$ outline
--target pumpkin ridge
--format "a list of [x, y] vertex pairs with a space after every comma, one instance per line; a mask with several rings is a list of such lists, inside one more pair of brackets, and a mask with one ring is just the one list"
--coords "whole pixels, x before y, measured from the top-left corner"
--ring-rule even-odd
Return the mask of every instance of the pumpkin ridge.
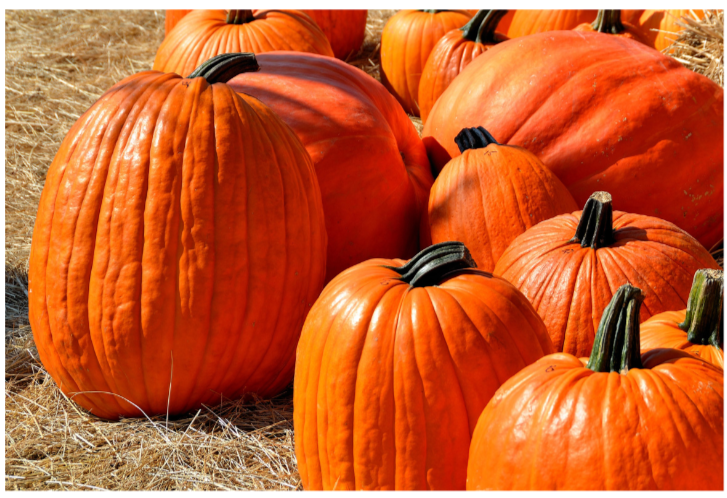
[[[609, 275], [614, 268], [617, 268], [623, 278], [615, 278], [609, 279], [609, 283], [614, 281], [637, 282], [640, 288], [643, 288], [644, 294], [653, 297], [661, 308], [667, 308], [664, 304], [657, 293], [653, 292], [652, 288], [647, 281], [643, 279], [639, 273], [635, 271], [633, 266], [628, 263], [617, 251], [603, 251], [600, 257], [607, 256], [610, 258], [610, 265], [602, 265], [605, 274]], [[646, 319], [654, 314], [650, 309], [645, 299], [641, 306], [642, 309], [646, 310]], [[611, 291], [612, 297], [617, 292], [618, 288]], [[625, 265], [629, 271], [624, 270]]]

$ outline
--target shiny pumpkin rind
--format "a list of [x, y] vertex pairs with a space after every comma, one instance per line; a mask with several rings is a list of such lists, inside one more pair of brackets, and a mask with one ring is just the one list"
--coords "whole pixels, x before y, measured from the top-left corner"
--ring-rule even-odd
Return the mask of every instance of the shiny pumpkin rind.
[[344, 60], [358, 52], [362, 45], [365, 37], [368, 10], [304, 10], [316, 23], [326, 36], [330, 43], [335, 57]]

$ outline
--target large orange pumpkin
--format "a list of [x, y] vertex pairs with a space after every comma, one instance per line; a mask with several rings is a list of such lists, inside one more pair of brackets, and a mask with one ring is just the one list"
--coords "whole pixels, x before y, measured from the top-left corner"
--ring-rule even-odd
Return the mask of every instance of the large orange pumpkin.
[[724, 323], [723, 318], [723, 271], [703, 269], [696, 272], [686, 309], [679, 311], [670, 311], [658, 314], [645, 321], [641, 326], [641, 347], [642, 351], [658, 348], [671, 348], [684, 350], [693, 355], [698, 356], [714, 365], [724, 368], [723, 336]]
[[322, 193], [329, 243], [328, 248], [327, 281], [348, 267], [374, 257], [411, 257], [418, 251], [419, 221], [426, 208], [433, 179], [424, 147], [413, 125], [391, 94], [378, 82], [360, 70], [333, 58], [301, 53], [277, 52], [258, 56], [259, 70], [240, 74], [228, 83], [238, 93], [255, 96], [272, 108], [296, 133], [313, 159]]
[[498, 260], [494, 272], [511, 282], [526, 295], [545, 322], [554, 345], [560, 351], [580, 356], [590, 355], [596, 329], [601, 318], [601, 313], [620, 284], [631, 283], [645, 290], [645, 303], [641, 317], [642, 321], [657, 313], [685, 308], [694, 274], [699, 268], [718, 268], [713, 258], [696, 240], [672, 224], [657, 218], [611, 210], [611, 196], [605, 192], [595, 192], [587, 202], [583, 211], [558, 216], [539, 224], [517, 237]]
[[[641, 15], [638, 22], [638, 26], [642, 36], [648, 45], [660, 51], [668, 47], [676, 38], [678, 33], [685, 28], [676, 23], [684, 16], [694, 20], [694, 17], [689, 9], [676, 10], [645, 10]], [[700, 19], [704, 19], [704, 11], [695, 9], [694, 14]]]
[[382, 82], [394, 95], [407, 113], [419, 116], [418, 94], [421, 75], [430, 53], [437, 42], [448, 32], [465, 25], [471, 16], [465, 11], [431, 10], [427, 11], [409, 10], [401, 10], [387, 21], [382, 33], [380, 54]]
[[573, 29], [576, 31], [598, 32], [635, 40], [642, 43], [646, 43], [639, 29], [632, 24], [622, 21], [621, 10], [599, 10], [596, 20], [591, 23], [584, 23]]
[[165, 36], [169, 34], [171, 31], [182, 18], [193, 10], [166, 10], [165, 15]]
[[473, 61], [438, 99], [425, 124], [423, 138], [435, 168], [440, 170], [452, 156], [460, 155], [453, 138], [464, 128], [483, 126], [502, 142], [527, 148], [548, 166], [569, 189], [577, 202], [582, 205], [593, 191], [605, 189], [614, 195], [623, 210], [662, 218], [687, 231], [708, 248], [723, 237], [723, 181], [724, 132], [723, 89], [707, 78], [685, 68], [677, 61], [633, 40], [597, 33], [559, 31], [539, 34], [498, 44]]
[[368, 10], [304, 10], [316, 23], [324, 33], [329, 41], [335, 56], [340, 59], [345, 60], [350, 55], [357, 53], [361, 47], [365, 37]]
[[517, 10], [513, 17], [507, 32], [507, 37], [512, 38], [521, 37], [543, 32], [559, 30], [570, 30], [584, 23], [590, 23], [594, 21], [597, 15], [597, 10]]
[[307, 317], [297, 354], [294, 393], [295, 452], [304, 489], [440, 489], [464, 489], [470, 437], [479, 415], [497, 388], [509, 377], [553, 350], [542, 322], [527, 301], [509, 282], [477, 269], [463, 244], [452, 242], [430, 246], [410, 261], [373, 259], [345, 271], [328, 284]]
[[723, 490], [724, 398], [723, 373], [721, 369], [678, 350], [662, 349], [640, 354], [638, 314], [642, 295], [639, 289], [627, 284], [618, 290], [604, 313], [590, 359], [561, 353], [545, 356], [504, 383], [482, 413], [475, 429], [469, 456], [467, 483], [468, 490], [702, 490]]
[[153, 69], [166, 72], [175, 72], [183, 76], [187, 76], [205, 61], [219, 54], [243, 52], [261, 53], [282, 50], [315, 53], [333, 57], [333, 51], [325, 35], [313, 20], [304, 12], [295, 10], [195, 10], [184, 17], [164, 40], [157, 51]]
[[431, 240], [436, 243], [452, 240], [463, 242], [470, 250], [479, 268], [485, 271], [493, 271], [498, 259], [513, 240], [529, 228], [552, 217], [577, 210], [577, 205], [564, 185], [535, 155], [520, 147], [500, 144], [482, 127], [462, 130], [456, 139], [462, 154], [448, 163], [436, 180], [431, 190], [428, 208]]
[[295, 349], [305, 316], [324, 284], [326, 239], [321, 198], [311, 159], [291, 129], [258, 99], [238, 95], [222, 81], [250, 62], [244, 55], [215, 61], [189, 78], [153, 70], [132, 75], [112, 87], [72, 126], [48, 171], [33, 233], [29, 277], [29, 316], [41, 362], [65, 394], [97, 416], [107, 418], [182, 413], [208, 403], [252, 393], [265, 397], [276, 394], [292, 380]]
[[480, 10], [464, 27], [450, 31], [437, 42], [431, 52], [424, 67], [419, 86], [418, 97], [421, 118], [424, 123], [430, 111], [437, 99], [446, 89], [454, 78], [476, 57], [501, 41], [507, 40], [507, 36], [494, 32], [500, 20], [507, 12], [502, 10]]

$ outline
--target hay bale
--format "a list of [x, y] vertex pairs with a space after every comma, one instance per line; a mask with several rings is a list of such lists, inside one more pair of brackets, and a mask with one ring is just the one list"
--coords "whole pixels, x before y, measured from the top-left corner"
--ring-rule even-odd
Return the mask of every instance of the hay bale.
[[676, 39], [670, 46], [664, 49], [663, 53], [670, 55], [692, 71], [707, 77], [722, 87], [724, 86], [724, 10], [707, 10], [703, 20], [699, 20], [692, 11], [692, 17], [684, 16], [676, 23], [684, 29], [678, 33], [671, 33]]

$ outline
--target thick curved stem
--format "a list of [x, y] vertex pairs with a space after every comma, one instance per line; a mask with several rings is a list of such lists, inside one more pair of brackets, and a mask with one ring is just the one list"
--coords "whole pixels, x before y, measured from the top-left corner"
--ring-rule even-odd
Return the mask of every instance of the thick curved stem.
[[226, 17], [226, 24], [242, 24], [250, 22], [254, 20], [253, 11], [251, 10], [229, 10]]
[[722, 318], [723, 302], [723, 271], [714, 269], [700, 269], [695, 274], [688, 301], [685, 321], [678, 326], [687, 333], [688, 342], [705, 345], [709, 344], [723, 348], [723, 322]]
[[402, 267], [387, 267], [401, 274], [400, 280], [408, 283], [413, 287], [420, 287], [438, 284], [444, 275], [452, 271], [469, 268], [476, 268], [476, 264], [469, 251], [463, 243], [451, 241], [432, 245], [421, 251], [410, 260]]
[[594, 342], [593, 349], [586, 367], [597, 372], [624, 372], [632, 368], [643, 368], [640, 356], [640, 332], [639, 317], [640, 307], [644, 297], [641, 290], [626, 283], [617, 290], [602, 316]]
[[611, 195], [606, 192], [596, 192], [590, 196], [585, 205], [574, 236], [568, 243], [580, 243], [582, 247], [590, 247], [594, 249], [607, 246], [614, 242], [612, 199]]
[[259, 66], [253, 53], [226, 53], [214, 57], [201, 64], [197, 69], [188, 76], [188, 78], [202, 77], [206, 79], [209, 84], [218, 83], [225, 83], [237, 75], [242, 73], [259, 71]]
[[464, 26], [460, 29], [463, 33], [462, 38], [481, 44], [488, 43], [492, 44], [497, 43], [494, 36], [496, 28], [500, 20], [507, 12], [507, 10], [479, 10], [471, 20]]
[[454, 140], [458, 147], [461, 153], [470, 149], [475, 149], [484, 148], [491, 144], [500, 145], [492, 135], [484, 128], [480, 126], [475, 128], [464, 128], [458, 133]]
[[618, 34], [624, 31], [625, 29], [621, 21], [621, 10], [599, 10], [596, 19], [591, 25], [594, 31], [603, 33]]

